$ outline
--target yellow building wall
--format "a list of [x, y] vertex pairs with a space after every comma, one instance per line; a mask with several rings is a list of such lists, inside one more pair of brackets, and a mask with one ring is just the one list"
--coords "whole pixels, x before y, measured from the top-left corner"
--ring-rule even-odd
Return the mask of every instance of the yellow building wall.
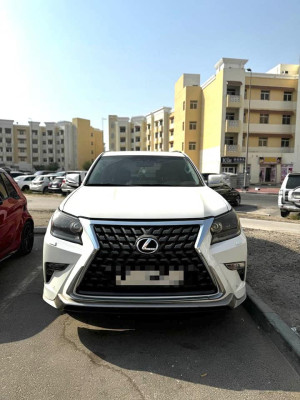
[[220, 71], [216, 76], [215, 80], [210, 83], [203, 89], [202, 104], [202, 128], [201, 145], [203, 150], [219, 146], [221, 142], [222, 126], [223, 93], [223, 71]]
[[[282, 125], [282, 118], [283, 114], [288, 114], [290, 113], [285, 111], [279, 112], [266, 111], [262, 110], [263, 111], [250, 111], [250, 123], [256, 124], [260, 124], [260, 114], [269, 114], [269, 120], [268, 124], [278, 124]], [[295, 125], [296, 119], [295, 115], [291, 113], [291, 125]], [[247, 113], [245, 117], [245, 122], [247, 122]]]
[[84, 163], [88, 161], [94, 161], [97, 156], [104, 150], [103, 137], [103, 131], [94, 128], [90, 125], [90, 121], [85, 119], [77, 118], [73, 118], [72, 123], [76, 126], [77, 130], [77, 164], [79, 169], [83, 169]]
[[[183, 87], [184, 76], [182, 75], [176, 83], [175, 86], [174, 111], [173, 113], [174, 119], [173, 150], [182, 151], [188, 155], [197, 167], [199, 167], [200, 159], [200, 145], [201, 123], [201, 97], [202, 90], [200, 86], [189, 86]], [[190, 100], [195, 100], [198, 102], [197, 109], [190, 109]], [[190, 141], [196, 143], [196, 150], [190, 150], [189, 145]], [[190, 122], [196, 122], [196, 130], [190, 130], [189, 125]]]
[[[284, 79], [266, 78], [252, 77], [251, 86], [251, 100], [261, 100], [261, 90], [270, 90], [270, 101], [283, 101], [284, 91], [292, 90], [292, 101], [297, 101], [297, 95], [298, 79]], [[250, 82], [250, 77], [246, 76], [246, 87]], [[247, 98], [249, 98], [249, 87], [247, 87]], [[261, 87], [255, 87], [259, 85]]]

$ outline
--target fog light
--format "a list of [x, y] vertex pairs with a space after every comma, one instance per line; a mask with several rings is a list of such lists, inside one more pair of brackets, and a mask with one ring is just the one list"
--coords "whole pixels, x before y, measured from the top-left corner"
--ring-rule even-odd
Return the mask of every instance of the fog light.
[[51, 279], [52, 275], [53, 275], [54, 271], [62, 271], [67, 268], [69, 264], [58, 263], [54, 263], [46, 262], [45, 265], [45, 280], [47, 284]]
[[233, 271], [234, 270], [236, 270], [237, 271], [239, 275], [241, 280], [244, 280], [245, 278], [245, 271], [246, 263], [244, 262], [234, 262], [230, 263], [225, 263], [226, 268]]

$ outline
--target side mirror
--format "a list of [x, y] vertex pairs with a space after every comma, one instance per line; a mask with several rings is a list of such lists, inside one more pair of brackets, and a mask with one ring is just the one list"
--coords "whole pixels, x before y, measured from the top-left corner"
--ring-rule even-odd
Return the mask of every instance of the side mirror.
[[223, 184], [224, 184], [223, 178], [222, 175], [209, 175], [208, 178], [208, 186], [210, 187], [214, 187], [219, 186]]

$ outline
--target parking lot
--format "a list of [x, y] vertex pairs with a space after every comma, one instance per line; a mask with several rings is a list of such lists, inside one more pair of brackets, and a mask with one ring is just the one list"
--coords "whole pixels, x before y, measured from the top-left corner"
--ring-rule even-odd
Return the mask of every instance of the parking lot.
[[33, 252], [23, 260], [16, 257], [5, 261], [0, 266], [0, 310], [1, 314], [0, 337], [1, 348], [0, 357], [0, 399], [48, 399], [53, 398], [96, 399], [257, 399], [258, 394], [261, 399], [296, 399], [300, 390], [299, 377], [294, 370], [265, 334], [255, 324], [243, 307], [237, 309], [191, 315], [144, 316], [80, 315], [61, 314], [42, 301], [42, 276], [41, 269], [43, 236], [37, 234]]

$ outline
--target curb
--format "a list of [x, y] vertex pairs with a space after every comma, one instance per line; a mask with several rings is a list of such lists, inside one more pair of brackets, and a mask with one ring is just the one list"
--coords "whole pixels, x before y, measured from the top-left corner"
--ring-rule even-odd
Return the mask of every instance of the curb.
[[240, 190], [236, 190], [240, 193], [249, 194], [253, 194], [253, 195], [257, 194], [272, 195], [276, 195], [277, 197], [278, 193], [278, 192], [275, 193], [273, 192], [256, 191], [245, 191], [247, 192]]
[[47, 227], [35, 227], [34, 230], [34, 234], [45, 234], [47, 229]]
[[281, 319], [279, 315], [272, 310], [254, 291], [247, 283], [247, 298], [244, 304], [244, 306], [255, 322], [259, 324], [268, 335], [281, 352], [283, 353], [293, 366], [296, 371], [300, 374], [300, 337], [297, 333], [293, 332], [289, 326]]

